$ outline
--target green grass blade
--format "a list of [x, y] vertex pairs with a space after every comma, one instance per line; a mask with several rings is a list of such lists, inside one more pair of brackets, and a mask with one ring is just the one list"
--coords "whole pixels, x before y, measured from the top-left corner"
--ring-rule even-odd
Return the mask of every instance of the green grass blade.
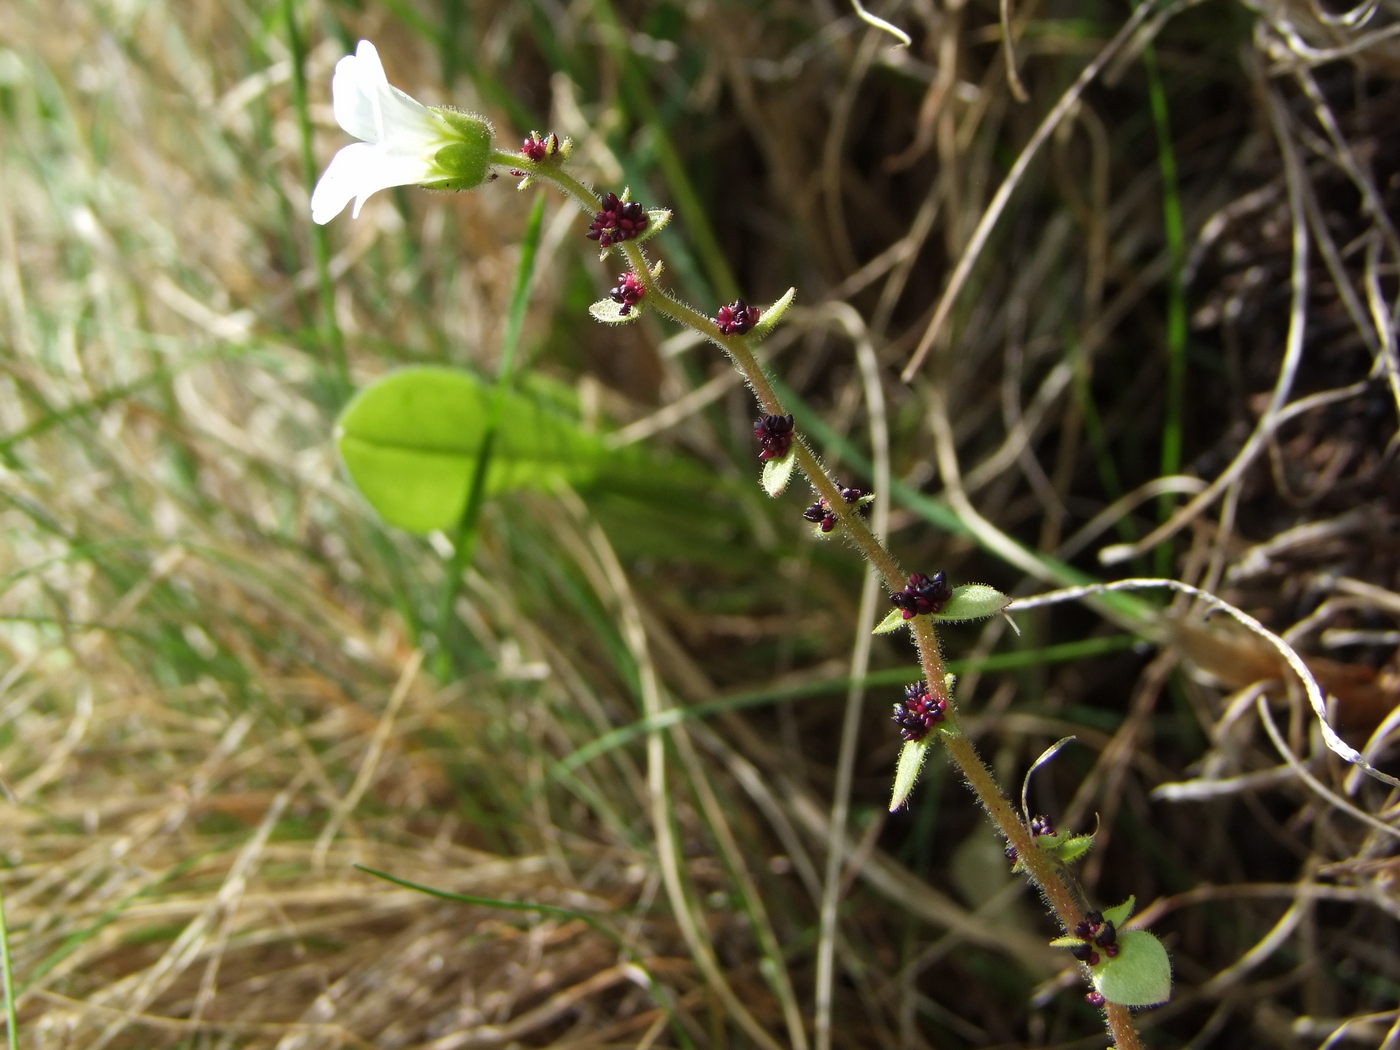
[[[1153, 46], [1149, 43], [1144, 48], [1142, 57], [1147, 76], [1150, 106], [1157, 137], [1162, 196], [1164, 234], [1170, 262], [1167, 309], [1167, 388], [1160, 463], [1160, 472], [1163, 476], [1179, 474], [1182, 453], [1184, 388], [1186, 367], [1187, 322], [1184, 277], [1186, 250], [1177, 171], [1167, 99]], [[1157, 547], [1154, 555], [1156, 575], [1171, 575], [1171, 542], [1165, 541]], [[1165, 522], [1171, 515], [1175, 498], [1165, 493], [1159, 499], [1159, 519]]]
[[18, 1024], [8, 926], [5, 917], [3, 891], [0, 891], [0, 979], [3, 983], [7, 1032], [7, 1045], [10, 1050], [18, 1050]]
[[[335, 315], [334, 290], [329, 270], [329, 245], [324, 227], [310, 223], [311, 237], [321, 311], [322, 334], [330, 353], [330, 363], [343, 400], [348, 397], [351, 387], [343, 339]], [[294, 0], [283, 0], [282, 6], [291, 60], [291, 82], [294, 107], [296, 111], [303, 173], [308, 192], [314, 188], [318, 173], [312, 147], [312, 131], [309, 113], [305, 75], [305, 50], [297, 20]]]

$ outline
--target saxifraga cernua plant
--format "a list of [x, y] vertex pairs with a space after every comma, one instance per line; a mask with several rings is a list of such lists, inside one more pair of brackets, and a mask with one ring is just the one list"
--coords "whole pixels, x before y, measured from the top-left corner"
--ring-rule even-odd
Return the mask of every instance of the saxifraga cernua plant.
[[764, 310], [739, 300], [717, 307], [713, 317], [679, 300], [659, 282], [663, 267], [648, 260], [643, 243], [665, 229], [672, 212], [646, 208], [625, 189], [598, 194], [570, 171], [571, 142], [554, 134], [531, 134], [516, 151], [498, 148], [487, 120], [444, 107], [424, 106], [389, 84], [373, 44], [361, 40], [355, 54], [339, 60], [333, 79], [333, 110], [340, 126], [359, 140], [337, 152], [312, 194], [312, 217], [318, 223], [328, 223], [353, 200], [355, 216], [368, 196], [391, 186], [414, 185], [437, 189], [468, 190], [508, 172], [523, 188], [536, 181], [552, 185], [573, 200], [590, 218], [585, 236], [600, 245], [602, 260], [619, 253], [627, 264], [607, 297], [589, 307], [593, 317], [604, 324], [627, 324], [651, 309], [703, 336], [726, 353], [755, 396], [761, 414], [754, 426], [763, 487], [771, 497], [781, 494], [796, 469], [810, 481], [817, 498], [803, 514], [821, 536], [842, 534], [883, 577], [892, 608], [875, 632], [887, 633], [908, 627], [919, 654], [924, 680], [910, 685], [892, 717], [904, 742], [897, 766], [891, 810], [905, 803], [932, 744], [941, 744], [1005, 839], [1008, 859], [1038, 887], [1065, 933], [1052, 944], [1066, 948], [1082, 967], [1093, 988], [1087, 999], [1101, 1008], [1118, 1050], [1135, 1050], [1141, 1045], [1127, 1008], [1164, 1002], [1170, 994], [1170, 963], [1162, 943], [1147, 931], [1125, 929], [1135, 901], [1099, 911], [1089, 910], [1068, 864], [1087, 852], [1093, 837], [1056, 833], [1048, 817], [1017, 813], [963, 731], [941, 655], [936, 624], [979, 619], [1004, 613], [1010, 599], [982, 583], [951, 586], [943, 573], [906, 572], [865, 519], [873, 494], [840, 483], [825, 471], [755, 357], [754, 344], [772, 331], [794, 299], [794, 289]]

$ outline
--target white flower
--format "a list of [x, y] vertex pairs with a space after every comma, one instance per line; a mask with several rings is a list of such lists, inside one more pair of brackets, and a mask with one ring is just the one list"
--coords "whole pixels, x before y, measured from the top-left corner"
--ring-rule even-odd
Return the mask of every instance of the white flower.
[[312, 221], [323, 225], [341, 213], [353, 197], [355, 202], [352, 215], [357, 217], [365, 200], [378, 190], [401, 185], [419, 185], [457, 189], [471, 188], [484, 180], [490, 162], [491, 127], [479, 117], [423, 105], [389, 83], [375, 46], [367, 40], [360, 40], [355, 55], [347, 55], [337, 62], [332, 83], [333, 112], [340, 127], [360, 140], [339, 150], [315, 187], [311, 199]]

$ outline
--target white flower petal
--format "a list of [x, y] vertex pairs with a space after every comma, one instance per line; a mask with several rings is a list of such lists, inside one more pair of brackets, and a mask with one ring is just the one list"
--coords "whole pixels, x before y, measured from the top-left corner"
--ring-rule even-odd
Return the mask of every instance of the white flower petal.
[[379, 98], [385, 133], [381, 141], [392, 143], [399, 149], [411, 149], [433, 153], [448, 140], [450, 129], [442, 119], [426, 107], [398, 88], [389, 85]]
[[372, 148], [363, 143], [356, 143], [337, 152], [315, 186], [311, 198], [311, 211], [313, 222], [324, 225], [340, 214], [356, 194], [357, 176], [355, 169], [357, 159], [354, 151], [361, 151]]
[[361, 140], [375, 142], [382, 137], [383, 125], [378, 98], [390, 88], [375, 46], [367, 40], [361, 40], [355, 54], [345, 56], [337, 62], [332, 82], [332, 102], [334, 115], [341, 128]]
[[365, 200], [377, 191], [394, 186], [418, 184], [432, 180], [435, 172], [429, 156], [391, 152], [379, 146], [361, 142], [349, 145], [337, 152], [313, 191], [311, 203], [313, 222], [325, 224], [338, 215], [353, 198], [355, 203], [352, 215], [357, 217]]

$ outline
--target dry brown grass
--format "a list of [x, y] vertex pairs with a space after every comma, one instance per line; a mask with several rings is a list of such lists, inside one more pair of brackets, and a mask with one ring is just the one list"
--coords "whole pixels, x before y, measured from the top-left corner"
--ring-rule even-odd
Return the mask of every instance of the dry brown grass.
[[[835, 764], [860, 573], [845, 552], [798, 538], [795, 507], [760, 504], [748, 482], [750, 405], [725, 368], [655, 326], [602, 334], [580, 318], [609, 275], [586, 260], [576, 215], [552, 201], [528, 342], [533, 364], [593, 424], [659, 440], [709, 473], [667, 489], [524, 497], [493, 505], [440, 678], [421, 625], [442, 571], [432, 547], [379, 527], [338, 473], [329, 437], [338, 391], [321, 319], [285, 27], [278, 4], [15, 1], [0, 7], [0, 625], [0, 856], [24, 1047], [794, 1046], [811, 1036], [817, 920]], [[1051, 557], [1100, 575], [1099, 547], [1147, 538], [1174, 492], [1172, 576], [1223, 594], [1296, 643], [1331, 696], [1342, 732], [1393, 772], [1400, 584], [1395, 318], [1400, 216], [1400, 42], [1389, 0], [1363, 25], [1325, 24], [1310, 5], [1208, 3], [1152, 25], [1170, 109], [1184, 227], [1187, 372], [1180, 475], [1159, 479], [1170, 325], [1157, 148], [1136, 36], [1045, 142], [909, 386], [895, 379], [925, 335], [939, 295], [1015, 156], [1079, 70], [1122, 25], [1121, 14], [1016, 5], [1016, 61], [1031, 102], [1013, 101], [994, 4], [911, 3], [884, 10], [917, 36], [902, 56], [837, 5], [640, 5], [620, 11], [642, 76], [631, 82], [596, 5], [307, 6], [308, 79], [320, 161], [340, 143], [326, 104], [337, 31], [376, 39], [398, 84], [510, 118], [493, 78], [569, 135], [601, 184], [648, 176], [669, 204], [689, 179], [708, 211], [680, 215], [668, 261], [690, 295], [733, 281], [755, 302], [797, 282], [808, 310], [771, 346], [776, 368], [830, 427], [818, 440], [843, 477], [861, 475], [871, 423], [890, 430], [893, 474], [940, 502], [897, 494], [890, 532], [904, 562], [1026, 593], [1066, 578]], [[1097, 657], [963, 672], [970, 731], [1012, 785], [1047, 742], [1074, 732], [1083, 744], [1038, 778], [1036, 801], [1069, 828], [1103, 827], [1083, 880], [1098, 901], [1135, 894], [1174, 955], [1176, 998], [1141, 1019], [1152, 1047], [1400, 1046], [1395, 799], [1320, 749], [1300, 694], [1251, 640], [1202, 629], [1186, 605], [1111, 611], [1118, 624], [1163, 643], [1152, 658], [1127, 650], [1093, 610], [1026, 616], [1024, 649], [1105, 636]], [[896, 744], [884, 720], [890, 677], [872, 688], [854, 780], [834, 1004], [839, 1046], [1103, 1046], [1098, 1024], [962, 788], [933, 768], [911, 813], [882, 815]], [[503, 185], [466, 196], [388, 194], [329, 230], [335, 314], [356, 383], [407, 360], [491, 366], [524, 208]], [[639, 715], [648, 681], [668, 706], [805, 685], [798, 698], [670, 729], [664, 795], [687, 897], [667, 900], [642, 733], [582, 765], [560, 760]], [[365, 875], [357, 864], [465, 896], [549, 905], [533, 912], [443, 901]], [[870, 418], [851, 347], [863, 341], [881, 362], [889, 412]], [[1373, 821], [1324, 800], [1282, 762], [1260, 710], [1317, 779]], [[457, 16], [473, 76], [441, 84], [444, 28]], [[682, 167], [656, 174], [647, 106], [661, 107]], [[950, 657], [1014, 648], [999, 626], [949, 637]], [[897, 669], [909, 653], [882, 641], [873, 664]]]

